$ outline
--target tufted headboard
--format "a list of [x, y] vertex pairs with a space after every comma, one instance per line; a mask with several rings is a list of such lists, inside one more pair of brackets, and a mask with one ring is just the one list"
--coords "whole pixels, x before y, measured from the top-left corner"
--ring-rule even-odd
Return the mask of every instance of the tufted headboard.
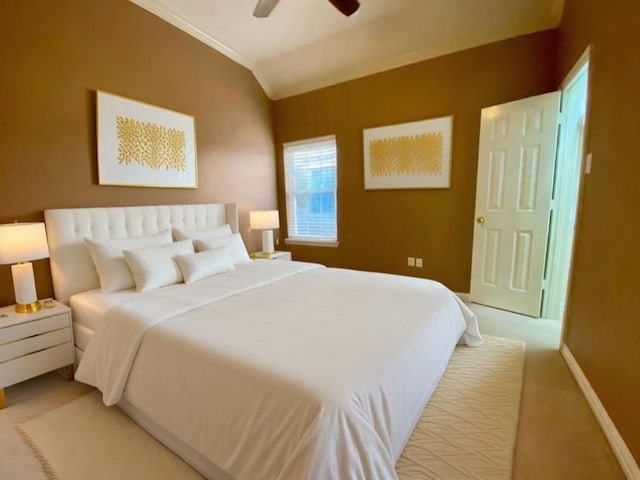
[[189, 230], [201, 230], [228, 223], [234, 233], [238, 232], [238, 212], [236, 204], [199, 204], [197, 205], [172, 205], [63, 209], [55, 209], [45, 210], [45, 220], [50, 253], [50, 261], [55, 297], [58, 301], [68, 304], [70, 298], [73, 294], [100, 287], [99, 280], [89, 252], [83, 238], [113, 239], [152, 234], [173, 227]]

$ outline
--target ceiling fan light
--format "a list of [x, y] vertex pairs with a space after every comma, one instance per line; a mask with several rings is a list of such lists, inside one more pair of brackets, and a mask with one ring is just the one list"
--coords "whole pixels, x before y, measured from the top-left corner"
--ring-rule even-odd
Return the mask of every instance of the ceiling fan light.
[[260, 18], [264, 18], [268, 17], [279, 1], [280, 0], [258, 0], [255, 8], [253, 14], [254, 17]]
[[[359, 9], [360, 5], [358, 0], [329, 0], [330, 3], [342, 13], [346, 16], [350, 16]], [[280, 0], [258, 0], [252, 16], [259, 18], [267, 18]]]
[[334, 6], [346, 16], [349, 16], [356, 12], [360, 6], [359, 2], [356, 0], [329, 0]]

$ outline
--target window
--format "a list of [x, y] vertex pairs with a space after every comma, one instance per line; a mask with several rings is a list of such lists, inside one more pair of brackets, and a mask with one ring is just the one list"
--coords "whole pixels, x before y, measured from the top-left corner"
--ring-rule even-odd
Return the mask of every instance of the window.
[[288, 232], [288, 241], [314, 243], [337, 243], [336, 193], [337, 189], [337, 161], [335, 136], [323, 137], [284, 144], [284, 154], [286, 205]]

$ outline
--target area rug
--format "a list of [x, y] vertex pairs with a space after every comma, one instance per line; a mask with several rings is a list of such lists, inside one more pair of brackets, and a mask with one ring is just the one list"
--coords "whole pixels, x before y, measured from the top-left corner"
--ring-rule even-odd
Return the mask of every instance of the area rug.
[[24, 438], [36, 455], [49, 479], [54, 480], [146, 480], [203, 479], [196, 471], [147, 433], [116, 407], [106, 408], [102, 402], [100, 392], [94, 391], [89, 394], [17, 426]]
[[444, 479], [449, 480], [467, 479], [498, 480], [511, 478], [521, 395], [525, 350], [524, 342], [497, 337], [484, 336], [484, 343], [478, 347], [458, 346], [444, 375], [426, 408], [396, 466], [396, 470], [400, 480]]
[[[396, 466], [400, 480], [454, 479], [509, 479], [511, 474], [519, 410], [524, 358], [524, 342], [486, 336], [484, 344], [477, 348], [458, 346], [444, 375]], [[40, 461], [48, 477], [53, 480], [100, 479], [138, 480], [143, 479], [194, 479], [202, 477], [179, 458], [139, 427], [117, 408], [107, 408], [101, 402], [99, 394], [95, 391], [68, 404], [19, 425], [19, 430]]]

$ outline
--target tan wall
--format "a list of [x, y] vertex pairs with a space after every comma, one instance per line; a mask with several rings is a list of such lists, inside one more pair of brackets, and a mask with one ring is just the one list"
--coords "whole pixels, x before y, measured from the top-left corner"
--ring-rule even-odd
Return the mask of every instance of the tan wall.
[[640, 157], [638, 146], [640, 131], [640, 56], [636, 48], [640, 45], [640, 2], [633, 0], [611, 3], [594, 0], [566, 0], [565, 13], [559, 32], [559, 61], [563, 78], [588, 45], [592, 43], [592, 61], [590, 67], [591, 94], [587, 146], [586, 151], [593, 154], [593, 172], [585, 177], [581, 215], [578, 227], [573, 280], [569, 301], [570, 310], [565, 340], [636, 459], [640, 463], [640, 317], [637, 306], [638, 291], [640, 287], [640, 222], [637, 215], [640, 202]]
[[[480, 115], [481, 108], [553, 90], [556, 84], [556, 32], [549, 31], [483, 46], [274, 102], [274, 111], [279, 183], [279, 203], [283, 222], [285, 215], [282, 163], [282, 142], [332, 134], [336, 134], [338, 149], [338, 248], [291, 246], [295, 258], [337, 266], [419, 276], [439, 280], [455, 291], [468, 292], [469, 288]], [[362, 129], [413, 121], [453, 114], [454, 118], [451, 189], [364, 190]], [[407, 256], [424, 258], [424, 267], [420, 269], [407, 267]]]
[[[2, 0], [0, 9], [0, 222], [42, 220], [45, 208], [238, 201], [241, 213], [241, 227], [251, 249], [259, 246], [259, 236], [248, 234], [248, 209], [276, 207], [275, 173], [270, 102], [250, 72], [207, 46], [126, 0]], [[95, 89], [103, 90], [195, 116], [200, 188], [196, 190], [98, 186], [97, 176], [95, 114]], [[52, 296], [48, 260], [34, 262], [40, 298]], [[0, 269], [0, 304], [11, 304], [14, 300], [9, 267], [3, 265]]]

